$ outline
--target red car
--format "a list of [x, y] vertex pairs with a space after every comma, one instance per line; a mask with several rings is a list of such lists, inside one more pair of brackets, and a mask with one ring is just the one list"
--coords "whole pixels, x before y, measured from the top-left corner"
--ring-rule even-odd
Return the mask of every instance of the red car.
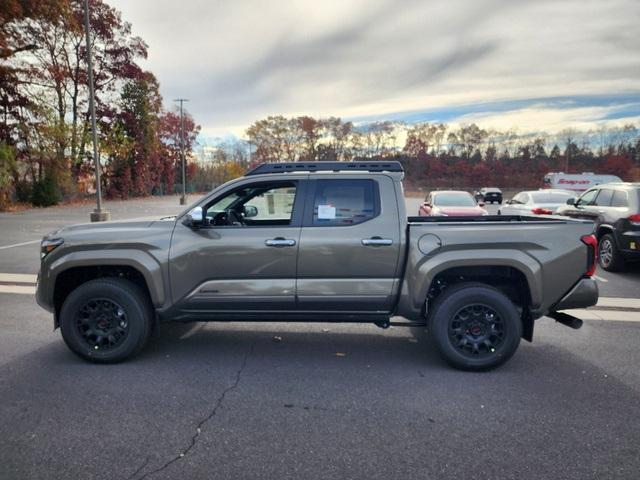
[[419, 209], [419, 216], [471, 216], [488, 215], [487, 211], [483, 209], [484, 203], [477, 203], [473, 196], [469, 193], [465, 191], [435, 191], [430, 193], [422, 204]]

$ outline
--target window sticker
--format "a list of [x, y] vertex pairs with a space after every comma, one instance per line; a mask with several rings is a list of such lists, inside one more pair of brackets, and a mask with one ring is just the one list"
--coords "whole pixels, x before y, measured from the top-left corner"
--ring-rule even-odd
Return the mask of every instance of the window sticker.
[[336, 208], [330, 205], [319, 205], [318, 207], [318, 211], [317, 218], [319, 219], [323, 219], [328, 220], [337, 218], [336, 217]]

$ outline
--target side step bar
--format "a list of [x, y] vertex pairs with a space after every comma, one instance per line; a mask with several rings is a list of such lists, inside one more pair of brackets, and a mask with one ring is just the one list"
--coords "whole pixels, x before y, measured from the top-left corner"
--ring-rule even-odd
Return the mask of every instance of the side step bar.
[[552, 318], [558, 322], [573, 329], [579, 329], [583, 326], [583, 321], [573, 316], [563, 312], [550, 312], [545, 316]]

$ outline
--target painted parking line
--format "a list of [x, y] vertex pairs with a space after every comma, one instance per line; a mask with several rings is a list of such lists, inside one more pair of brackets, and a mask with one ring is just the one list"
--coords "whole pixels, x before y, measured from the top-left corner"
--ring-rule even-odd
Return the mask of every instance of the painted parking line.
[[608, 280], [604, 278], [600, 277], [596, 275], [592, 275], [594, 276], [592, 277], [598, 281], [605, 283], [608, 283]]
[[15, 244], [0, 246], [0, 250], [2, 250], [16, 247], [28, 245], [38, 243], [42, 240], [32, 240], [34, 241], [29, 241]]
[[622, 310], [640, 310], [640, 299], [634, 298], [610, 297], [600, 297], [597, 304], [595, 308], [599, 307], [612, 308], [616, 308]]
[[37, 275], [29, 274], [0, 273], [0, 282], [9, 283], [30, 283], [35, 284], [37, 281]]
[[0, 285], [0, 293], [21, 294], [34, 295], [36, 291], [36, 286], [8, 285]]
[[573, 309], [564, 311], [584, 321], [610, 321], [633, 322], [640, 322], [640, 312], [636, 311], [615, 311], [591, 309]]

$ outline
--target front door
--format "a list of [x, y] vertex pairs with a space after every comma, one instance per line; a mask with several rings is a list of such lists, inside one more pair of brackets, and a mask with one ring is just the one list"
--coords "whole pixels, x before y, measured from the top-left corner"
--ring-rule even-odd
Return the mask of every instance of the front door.
[[594, 221], [596, 220], [598, 215], [597, 213], [596, 198], [598, 194], [598, 190], [594, 189], [588, 191], [581, 195], [573, 207], [568, 210], [566, 214], [571, 217]]
[[170, 275], [173, 299], [184, 313], [198, 313], [234, 311], [238, 312], [291, 310], [295, 308], [295, 277], [304, 195], [304, 180], [290, 180], [258, 181], [246, 182], [203, 205], [203, 225], [191, 227], [178, 222], [174, 231], [170, 253]]
[[345, 313], [354, 312], [389, 312], [394, 304], [394, 294], [398, 285], [400, 254], [400, 227], [394, 181], [387, 176], [371, 177], [360, 177], [333, 179], [329, 176], [317, 176], [309, 182], [309, 191], [299, 249], [297, 292], [300, 311]]

